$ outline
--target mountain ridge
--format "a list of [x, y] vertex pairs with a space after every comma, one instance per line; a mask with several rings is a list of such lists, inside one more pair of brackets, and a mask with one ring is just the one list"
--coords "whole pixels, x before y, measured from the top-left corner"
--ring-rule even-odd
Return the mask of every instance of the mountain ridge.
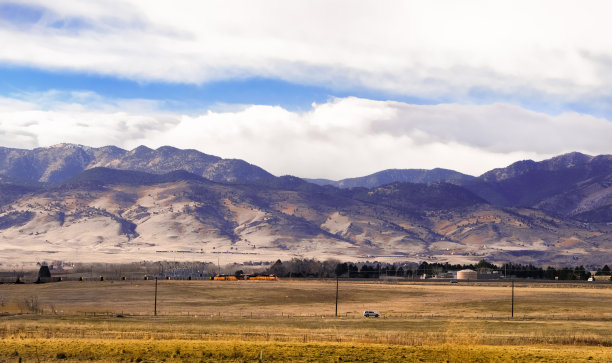
[[574, 152], [538, 162], [530, 161], [521, 161], [514, 163], [507, 167], [492, 170], [471, 181], [458, 183], [493, 204], [503, 206], [527, 207], [543, 209], [549, 212], [560, 213], [567, 216], [572, 216], [612, 204], [612, 155], [592, 156]]
[[[601, 263], [612, 257], [611, 227], [608, 223], [589, 224], [529, 208], [495, 207], [465, 188], [447, 183], [414, 184], [410, 183], [394, 183], [370, 189], [362, 188], [345, 189], [314, 185], [292, 176], [278, 177], [273, 183], [249, 184], [216, 183], [186, 171], [158, 174], [94, 167], [58, 186], [21, 190], [15, 197], [12, 190], [0, 187], [0, 261], [14, 262], [50, 260], [105, 262], [175, 259], [184, 260], [223, 258], [227, 261], [267, 261], [279, 259], [304, 258], [360, 260], [474, 262], [483, 258], [495, 261], [509, 258], [526, 263]], [[13, 196], [5, 201], [3, 195]]]
[[[541, 263], [561, 263], [567, 261], [601, 262], [612, 255], [609, 220], [612, 216], [608, 191], [611, 186], [609, 160], [607, 156], [591, 157], [574, 154], [543, 162], [519, 162], [493, 174], [495, 178], [465, 178], [453, 182], [408, 183], [394, 182], [374, 187], [341, 188], [316, 185], [296, 177], [287, 176], [229, 181], [221, 171], [218, 184], [203, 177], [204, 165], [217, 165], [222, 159], [194, 151], [163, 147], [156, 150], [140, 147], [128, 152], [114, 147], [94, 148], [60, 145], [53, 150], [68, 155], [67, 159], [53, 159], [53, 155], [33, 159], [39, 173], [47, 162], [46, 174], [22, 172], [20, 176], [37, 175], [58, 176], [70, 165], [76, 170], [85, 165], [96, 165], [91, 162], [92, 154], [100, 164], [119, 168], [91, 167], [54, 186], [19, 186], [19, 179], [4, 174], [0, 183], [0, 256], [7, 261], [17, 261], [28, 257], [105, 261], [166, 258], [168, 251], [183, 251], [181, 258], [208, 258], [221, 255], [234, 260], [247, 260], [303, 257], [360, 259], [377, 258], [412, 260], [472, 261], [482, 258]], [[491, 202], [483, 196], [483, 190], [511, 195], [514, 190], [523, 194], [528, 208]], [[199, 160], [197, 174], [182, 169], [161, 173], [192, 158]], [[557, 178], [565, 180], [552, 194], [535, 181], [542, 180], [544, 184]], [[19, 166], [28, 160], [21, 155], [8, 164]], [[559, 205], [568, 205], [571, 212], [559, 213]], [[76, 256], [81, 249], [88, 250], [87, 256]]]
[[432, 169], [387, 169], [361, 177], [348, 178], [335, 181], [327, 179], [304, 179], [310, 182], [320, 185], [330, 185], [342, 188], [352, 188], [359, 187], [372, 188], [387, 184], [398, 182], [421, 183], [449, 182], [463, 180], [470, 180], [475, 177], [469, 175], [460, 173], [453, 170], [438, 168]]
[[157, 149], [151, 149], [143, 145], [129, 151], [113, 146], [107, 146], [96, 148], [75, 144], [58, 144], [53, 146], [44, 148], [36, 148], [31, 150], [0, 147], [0, 175], [9, 178], [49, 184], [59, 184], [77, 175], [85, 170], [97, 167], [107, 167], [116, 169], [149, 172], [162, 174], [176, 170], [185, 170], [214, 181], [225, 182], [239, 182], [271, 179], [275, 177], [261, 168], [238, 159], [223, 159], [219, 157], [205, 154], [193, 149], [183, 150], [168, 146], [163, 146]]
[[75, 144], [58, 144], [50, 147], [29, 150], [0, 147], [0, 183], [28, 186], [34, 188], [45, 185], [59, 185], [87, 170], [101, 167], [147, 173], [164, 174], [178, 170], [184, 170], [212, 181], [226, 183], [243, 183], [263, 186], [269, 185], [303, 191], [334, 187], [343, 189], [360, 188], [371, 189], [394, 183], [449, 183], [463, 187], [491, 204], [502, 207], [525, 207], [543, 209], [550, 213], [559, 213], [568, 217], [578, 216], [582, 220], [588, 221], [591, 216], [600, 223], [608, 221], [607, 207], [612, 205], [612, 155], [593, 156], [575, 152], [565, 154], [541, 161], [526, 160], [518, 161], [502, 168], [496, 168], [475, 177], [447, 169], [389, 169], [365, 176], [334, 181], [323, 179], [302, 179], [291, 176], [276, 177], [259, 167], [238, 159], [224, 159], [192, 149], [179, 149], [168, 145], [153, 149], [142, 145], [129, 151], [111, 145], [97, 148]]

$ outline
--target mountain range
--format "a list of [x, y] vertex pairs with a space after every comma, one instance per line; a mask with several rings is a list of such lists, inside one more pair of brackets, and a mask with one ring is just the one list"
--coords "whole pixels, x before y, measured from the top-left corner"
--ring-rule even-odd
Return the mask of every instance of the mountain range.
[[612, 222], [612, 159], [612, 155], [601, 155], [595, 157], [574, 152], [539, 162], [529, 160], [517, 162], [507, 167], [491, 170], [478, 177], [469, 176], [452, 170], [443, 169], [421, 170], [423, 169], [385, 170], [367, 176], [336, 181], [321, 179], [307, 179], [311, 182], [321, 185], [331, 185], [341, 188], [365, 187], [370, 188], [395, 182], [426, 183], [445, 182], [461, 186], [471, 191], [493, 205], [508, 207], [527, 207], [541, 209], [550, 212], [574, 217], [585, 222]]
[[104, 167], [122, 170], [140, 171], [159, 174], [182, 170], [199, 175], [212, 181], [227, 182], [246, 182], [274, 178], [271, 174], [260, 168], [238, 159], [227, 159], [205, 154], [195, 150], [183, 150], [167, 146], [161, 147], [155, 150], [142, 146], [129, 151], [113, 146], [97, 148], [71, 144], [59, 144], [48, 148], [37, 148], [33, 150], [17, 149], [0, 147], [0, 177], [5, 180], [32, 183], [57, 184], [77, 175], [85, 170], [97, 167]]
[[111, 146], [97, 148], [68, 144], [31, 150], [0, 148], [0, 269], [17, 264], [53, 260], [92, 262], [127, 262], [145, 260], [222, 260], [226, 262], [266, 261], [295, 258], [333, 258], [341, 260], [428, 261], [472, 262], [484, 258], [492, 261], [561, 264], [609, 264], [612, 254], [612, 155], [591, 156], [573, 152], [540, 162], [522, 161], [475, 177], [444, 169], [422, 170], [386, 170], [364, 177], [334, 181], [273, 175], [242, 160], [223, 159], [196, 151], [164, 147], [155, 150], [142, 146], [129, 151]]

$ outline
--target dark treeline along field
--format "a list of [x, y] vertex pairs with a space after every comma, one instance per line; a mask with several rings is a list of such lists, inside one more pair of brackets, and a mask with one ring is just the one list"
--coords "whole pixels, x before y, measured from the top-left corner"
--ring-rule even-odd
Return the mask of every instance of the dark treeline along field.
[[612, 276], [608, 264], [601, 267], [589, 266], [587, 270], [584, 266], [564, 267], [558, 268], [550, 266], [544, 267], [527, 264], [506, 263], [502, 265], [496, 265], [483, 259], [475, 264], [460, 264], [415, 262], [401, 263], [371, 262], [340, 262], [336, 260], [321, 261], [314, 259], [304, 259], [294, 258], [288, 261], [263, 262], [226, 265], [222, 266], [209, 262], [179, 262], [165, 261], [122, 264], [102, 263], [80, 263], [68, 266], [56, 261], [54, 266], [42, 262], [40, 270], [20, 271], [15, 270], [0, 272], [0, 283], [15, 282], [40, 282], [41, 270], [52, 274], [52, 280], [64, 279], [71, 280], [85, 279], [90, 280], [102, 279], [109, 280], [154, 278], [167, 279], [208, 279], [218, 274], [232, 275], [257, 274], [272, 274], [282, 278], [355, 278], [374, 279], [390, 277], [397, 278], [414, 279], [422, 277], [453, 278], [452, 272], [467, 269], [474, 270], [491, 278], [508, 278], [554, 280], [586, 280], [593, 276]]
[[[539, 266], [508, 263], [499, 266], [482, 260], [475, 264], [463, 264], [433, 263], [423, 262], [419, 264], [414, 263], [394, 264], [374, 262], [370, 263], [337, 263], [333, 272], [323, 275], [309, 272], [309, 269], [303, 269], [304, 265], [314, 265], [315, 269], [317, 264], [321, 264], [324, 271], [325, 264], [314, 260], [300, 260], [296, 259], [284, 263], [279, 260], [266, 269], [266, 273], [271, 273], [281, 277], [328, 277], [343, 276], [353, 278], [379, 278], [383, 276], [414, 278], [424, 275], [444, 277], [443, 275], [456, 271], [467, 269], [489, 274], [497, 274], [503, 277], [558, 280], [587, 280], [591, 275], [591, 271], [586, 270], [584, 266], [556, 268], [551, 266], [544, 268]], [[597, 268], [595, 275], [611, 276], [609, 265]]]

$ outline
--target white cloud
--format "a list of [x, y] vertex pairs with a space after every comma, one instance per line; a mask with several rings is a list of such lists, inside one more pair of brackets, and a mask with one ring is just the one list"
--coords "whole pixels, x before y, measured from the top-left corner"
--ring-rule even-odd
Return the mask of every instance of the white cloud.
[[577, 151], [593, 154], [611, 153], [612, 123], [605, 119], [574, 113], [551, 116], [504, 104], [473, 106], [450, 104], [427, 106], [353, 98], [336, 99], [315, 106], [308, 112], [293, 112], [280, 107], [254, 105], [228, 111], [209, 111], [198, 116], [163, 113], [155, 110], [154, 104], [144, 100], [132, 105], [132, 112], [125, 112], [123, 100], [109, 100], [90, 94], [85, 98], [98, 101], [80, 105], [73, 100], [63, 104], [52, 95], [29, 95], [30, 99], [0, 99], [0, 146], [30, 148], [68, 142], [96, 146], [111, 144], [130, 149], [142, 144], [154, 147], [169, 145], [182, 148], [194, 148], [203, 152], [227, 158], [239, 158], [260, 166], [276, 175], [289, 174], [305, 177], [321, 177], [337, 179], [364, 175], [387, 168], [426, 168], [443, 167], [475, 175], [526, 158], [539, 160], [566, 152]]
[[427, 98], [460, 100], [470, 96], [475, 90], [518, 97], [524, 94], [552, 102], [582, 102], [611, 95], [612, 65], [612, 38], [604, 35], [612, 33], [612, 24], [609, 20], [612, 4], [605, 0], [587, 2], [550, 0], [534, 1], [387, 1], [207, 1], [166, 2], [145, 0], [89, 2], [28, 0], [19, 4], [34, 4], [47, 10], [36, 23], [25, 26], [0, 28], [0, 61], [37, 67], [94, 72], [145, 81], [152, 80], [194, 83], [239, 77], [270, 77], [298, 83], [314, 84], [341, 88], [362, 87]]

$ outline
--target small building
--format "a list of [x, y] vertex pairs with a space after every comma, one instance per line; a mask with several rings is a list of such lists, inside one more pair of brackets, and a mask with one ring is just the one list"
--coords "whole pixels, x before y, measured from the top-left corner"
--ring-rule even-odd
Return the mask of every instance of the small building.
[[478, 280], [488, 280], [501, 279], [502, 277], [502, 275], [498, 272], [500, 271], [491, 271], [490, 269], [486, 269], [490, 272], [486, 273], [483, 273], [479, 271], [478, 272], [478, 277], [477, 275]]
[[440, 272], [436, 274], [435, 273], [434, 279], [453, 279], [455, 278], [455, 274], [452, 272]]

